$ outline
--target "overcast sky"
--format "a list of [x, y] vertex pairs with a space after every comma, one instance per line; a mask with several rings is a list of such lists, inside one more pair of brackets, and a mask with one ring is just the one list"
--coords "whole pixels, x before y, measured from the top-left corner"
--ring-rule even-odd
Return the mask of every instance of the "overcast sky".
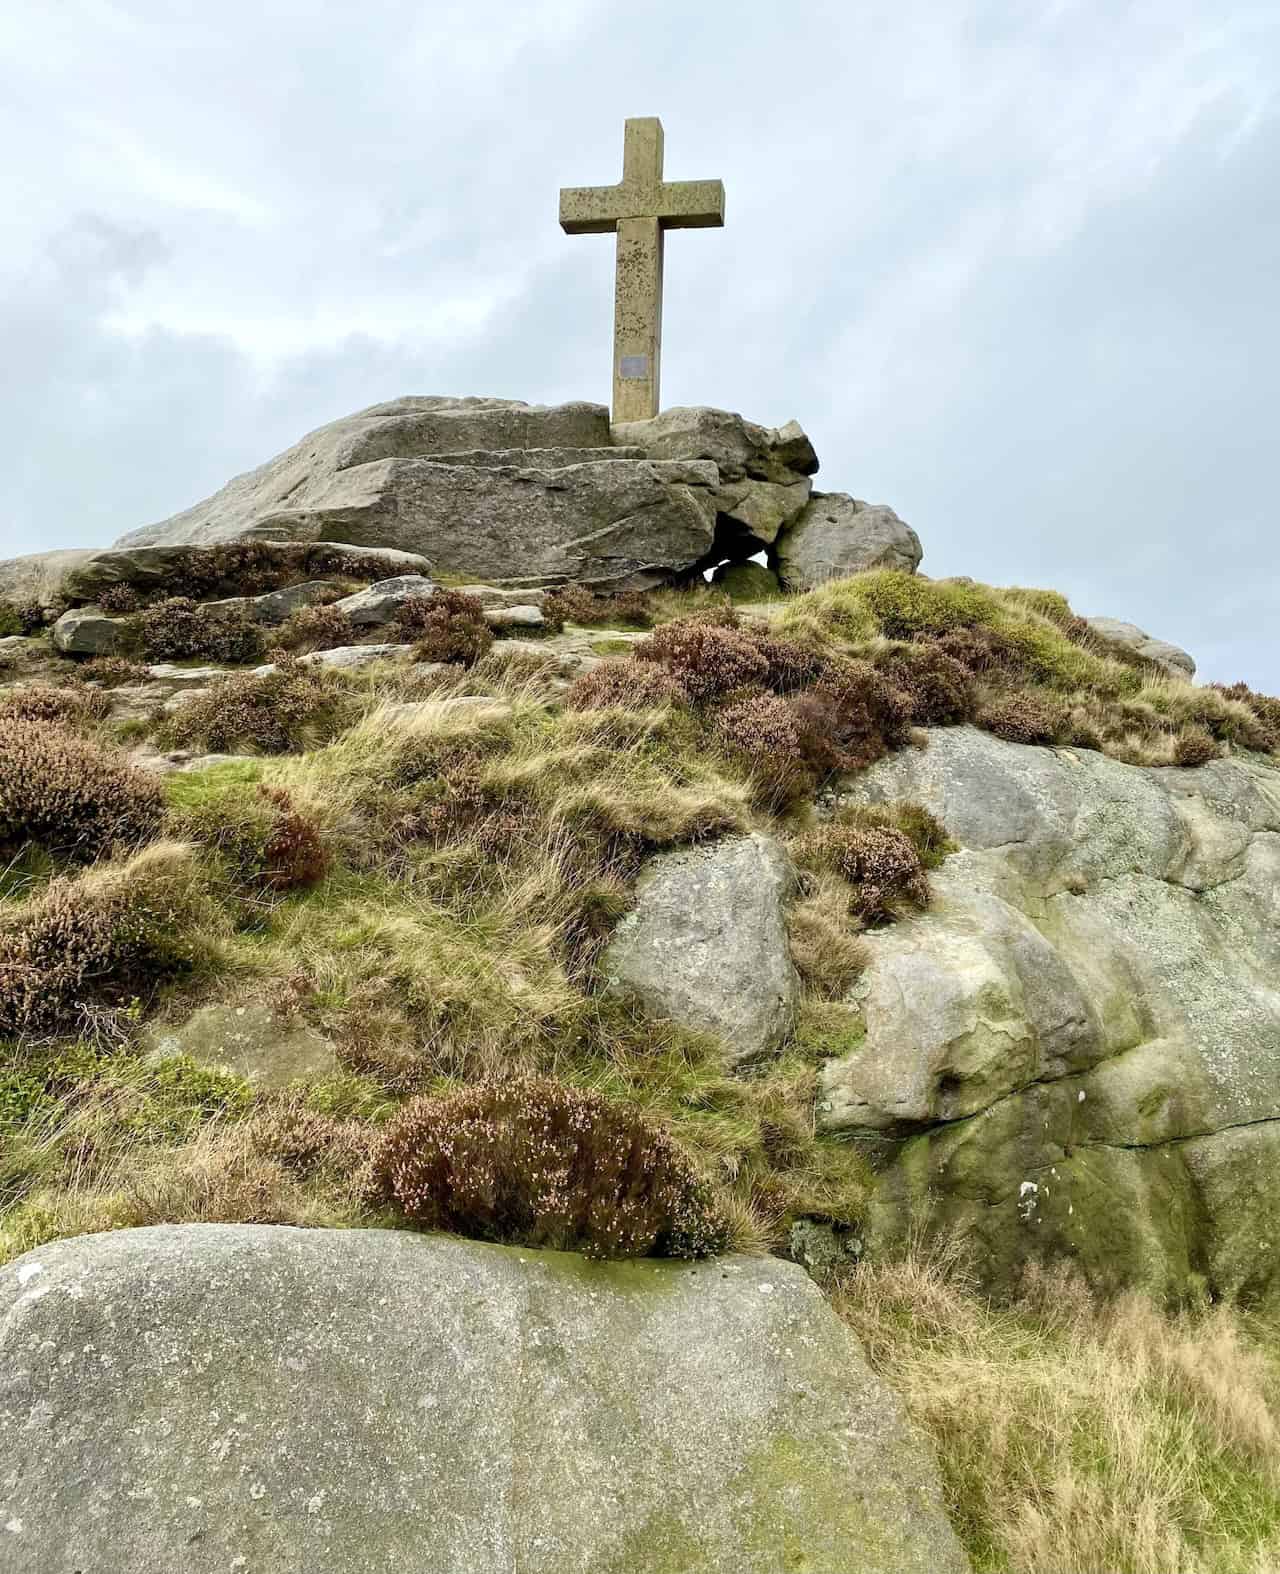
[[727, 228], [674, 234], [667, 244], [663, 403], [728, 406], [768, 425], [799, 418], [823, 460], [818, 485], [893, 506], [922, 536], [926, 571], [1063, 589], [1080, 611], [1126, 617], [1193, 650], [1204, 676], [1280, 691], [1277, 433], [1280, 415], [1280, 12], [1275, 0], [992, 0], [653, 0], [625, 8], [616, 0], [364, 0], [359, 7], [287, 0], [4, 0], [0, 17], [0, 538], [3, 555], [110, 540], [192, 503], [327, 420], [402, 393], [492, 394], [542, 402], [610, 396], [612, 241], [558, 230], [557, 187], [617, 180], [625, 115], [663, 117], [669, 178], [724, 178]]

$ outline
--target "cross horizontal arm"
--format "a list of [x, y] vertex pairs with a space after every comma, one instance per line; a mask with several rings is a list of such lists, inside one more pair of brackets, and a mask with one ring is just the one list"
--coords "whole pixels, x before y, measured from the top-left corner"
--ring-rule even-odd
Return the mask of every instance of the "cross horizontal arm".
[[605, 187], [561, 188], [559, 221], [563, 230], [569, 234], [611, 233], [616, 230], [618, 219], [628, 216], [623, 187], [617, 185]]
[[659, 190], [657, 215], [664, 228], [721, 227], [724, 223], [725, 197], [723, 183], [719, 180], [703, 181], [664, 182]]

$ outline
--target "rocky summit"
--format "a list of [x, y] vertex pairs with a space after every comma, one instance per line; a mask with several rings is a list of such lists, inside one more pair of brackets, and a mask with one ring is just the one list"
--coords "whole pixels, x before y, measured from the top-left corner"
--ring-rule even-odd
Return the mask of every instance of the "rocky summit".
[[309, 1571], [919, 1574], [1261, 1574], [1280, 1565], [1280, 1205], [1280, 701], [1245, 684], [1196, 684], [1190, 654], [1120, 618], [1082, 616], [1057, 591], [927, 577], [920, 537], [889, 505], [813, 488], [818, 459], [802, 429], [694, 407], [612, 426], [600, 405], [412, 397], [335, 421], [184, 513], [96, 549], [58, 550], [0, 564], [0, 1571]]

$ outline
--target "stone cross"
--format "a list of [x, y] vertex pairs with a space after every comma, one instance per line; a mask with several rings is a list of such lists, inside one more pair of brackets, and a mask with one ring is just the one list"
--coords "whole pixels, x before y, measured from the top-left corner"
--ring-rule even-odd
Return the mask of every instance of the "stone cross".
[[671, 228], [718, 227], [724, 223], [724, 188], [719, 180], [675, 182], [663, 181], [663, 128], [658, 118], [633, 118], [625, 121], [623, 178], [619, 184], [607, 187], [563, 188], [560, 193], [560, 223], [566, 234], [617, 233], [613, 389], [613, 421], [620, 422], [649, 419], [659, 412], [659, 392], [664, 231]]

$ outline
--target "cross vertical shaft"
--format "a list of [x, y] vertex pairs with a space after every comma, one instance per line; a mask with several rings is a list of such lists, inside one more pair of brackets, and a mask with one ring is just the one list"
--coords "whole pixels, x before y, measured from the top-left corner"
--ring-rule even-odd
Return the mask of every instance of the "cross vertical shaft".
[[617, 186], [560, 190], [560, 222], [566, 233], [613, 233], [617, 235], [613, 384], [613, 421], [618, 422], [648, 419], [659, 412], [664, 235], [667, 228], [707, 227], [723, 225], [724, 195], [720, 181], [668, 182], [663, 181], [664, 141], [661, 123], [657, 118], [635, 118], [625, 122], [623, 178]]

